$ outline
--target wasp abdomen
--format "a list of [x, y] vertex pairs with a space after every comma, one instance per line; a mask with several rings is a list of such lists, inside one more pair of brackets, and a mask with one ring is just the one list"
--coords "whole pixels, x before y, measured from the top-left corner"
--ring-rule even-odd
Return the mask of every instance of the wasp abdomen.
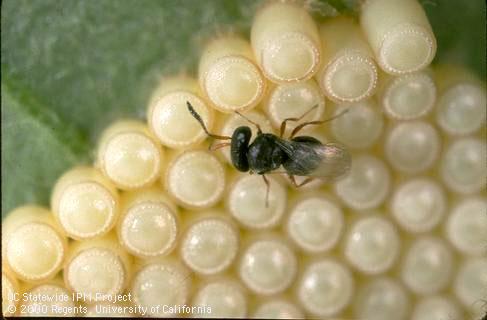
[[236, 169], [242, 172], [245, 172], [249, 170], [249, 164], [247, 156], [247, 152], [249, 147], [249, 143], [251, 136], [251, 129], [246, 126], [241, 126], [236, 129], [232, 135], [231, 144], [231, 150], [230, 152], [232, 163]]
[[[313, 146], [322, 146], [322, 143], [318, 140], [312, 137], [308, 136], [297, 136], [290, 141], [300, 143], [294, 145], [292, 149], [293, 151], [293, 156], [288, 158], [283, 164], [283, 168], [284, 167], [288, 173], [295, 175], [302, 176], [307, 176], [315, 170], [320, 165], [321, 161], [320, 155], [315, 152]], [[310, 147], [303, 148], [306, 144]]]

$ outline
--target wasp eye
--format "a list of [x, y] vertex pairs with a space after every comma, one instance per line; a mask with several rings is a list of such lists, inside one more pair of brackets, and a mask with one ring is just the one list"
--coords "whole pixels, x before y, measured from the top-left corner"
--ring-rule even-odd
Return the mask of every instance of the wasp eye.
[[[237, 128], [245, 126], [250, 128], [252, 137], [257, 137], [257, 131], [256, 126], [252, 125], [249, 126], [249, 122], [238, 114], [233, 113], [225, 116], [222, 122], [221, 131], [218, 133], [224, 136], [233, 136]], [[245, 116], [260, 126], [263, 132], [269, 133], [273, 133], [274, 129], [272, 127], [270, 122], [262, 112], [254, 109], [245, 113]], [[230, 152], [230, 148], [224, 148], [220, 149], [224, 156], [227, 161], [231, 164], [232, 162]]]

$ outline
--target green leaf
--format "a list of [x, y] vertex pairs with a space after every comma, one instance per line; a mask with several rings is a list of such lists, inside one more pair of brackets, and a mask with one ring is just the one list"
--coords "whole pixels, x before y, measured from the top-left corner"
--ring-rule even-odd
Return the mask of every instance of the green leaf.
[[147, 98], [161, 75], [183, 71], [194, 72], [201, 45], [214, 34], [231, 28], [237, 32], [248, 29], [257, 1], [234, 2], [222, 0], [204, 1], [139, 1], [64, 1], [52, 0], [22, 1], [3, 1], [2, 11], [2, 217], [15, 207], [27, 203], [48, 204], [50, 190], [58, 176], [72, 165], [89, 162], [100, 131], [118, 117], [144, 117]]
[[51, 188], [56, 178], [68, 167], [81, 162], [86, 158], [87, 150], [84, 143], [84, 139], [57, 117], [50, 109], [27, 96], [14, 94], [15, 90], [11, 87], [7, 80], [2, 79], [2, 168], [2, 217], [5, 209], [12, 208], [23, 203], [47, 203]]
[[486, 21], [486, 2], [482, 0], [454, 1], [448, 0], [421, 0], [423, 5], [431, 23], [438, 42], [438, 50], [435, 62], [452, 63], [464, 65], [472, 70], [485, 82], [486, 73], [486, 29], [485, 25]]
[[[130, 0], [70, 1], [48, 0], [5, 0], [2, 4], [1, 30], [2, 34], [2, 217], [15, 207], [27, 203], [37, 203], [47, 205], [51, 187], [60, 174], [71, 166], [90, 162], [99, 132], [118, 117], [144, 117], [148, 96], [162, 75], [178, 72], [194, 72], [201, 46], [215, 34], [230, 31], [242, 32], [247, 37], [253, 14], [262, 1], [236, 0]], [[478, 27], [485, 22], [485, 6], [483, 0], [461, 1], [438, 0], [423, 2], [437, 33], [439, 45], [438, 61], [454, 61], [467, 65], [480, 74], [485, 75], [485, 27]], [[358, 0], [323, 0], [339, 11], [356, 12]]]

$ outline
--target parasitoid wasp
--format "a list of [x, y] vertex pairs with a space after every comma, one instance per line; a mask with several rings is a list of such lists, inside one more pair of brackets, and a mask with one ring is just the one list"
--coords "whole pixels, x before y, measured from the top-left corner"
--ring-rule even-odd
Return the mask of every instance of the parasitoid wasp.
[[[291, 121], [298, 122], [318, 106], [312, 108], [298, 118], [287, 118], [281, 123], [279, 136], [269, 133], [263, 133], [259, 125], [238, 112], [235, 112], [257, 127], [257, 135], [251, 144], [251, 129], [247, 126], [239, 126], [233, 133], [231, 137], [213, 134], [209, 132], [200, 115], [196, 112], [188, 100], [187, 107], [192, 116], [198, 121], [207, 135], [213, 139], [222, 140], [230, 140], [230, 142], [221, 143], [210, 149], [215, 150], [227, 146], [231, 147], [230, 153], [233, 166], [239, 171], [244, 172], [256, 173], [262, 176], [267, 187], [266, 198], [266, 207], [268, 203], [269, 182], [265, 175], [277, 169], [282, 166], [295, 187], [301, 187], [316, 178], [333, 181], [344, 176], [349, 170], [351, 166], [351, 157], [347, 150], [338, 144], [330, 143], [323, 144], [318, 140], [310, 136], [296, 136], [300, 130], [309, 125], [319, 125], [332, 120], [346, 113], [347, 110], [326, 120], [304, 122], [293, 129], [288, 139], [283, 138], [287, 122]], [[306, 176], [307, 178], [300, 183], [296, 183], [294, 176]]]

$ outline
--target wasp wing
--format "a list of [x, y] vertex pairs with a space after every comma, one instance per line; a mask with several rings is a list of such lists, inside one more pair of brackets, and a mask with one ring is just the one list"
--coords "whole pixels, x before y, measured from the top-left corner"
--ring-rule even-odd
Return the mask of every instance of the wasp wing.
[[312, 173], [312, 175], [323, 178], [327, 180], [335, 180], [341, 178], [349, 172], [351, 165], [351, 157], [348, 151], [343, 147], [337, 144], [332, 143], [328, 143], [321, 146], [314, 146], [313, 150], [319, 155], [320, 155], [321, 161], [319, 165]]
[[351, 164], [351, 159], [350, 155], [346, 149], [338, 144], [331, 143], [325, 144], [310, 142], [303, 142], [285, 141], [281, 140], [279, 144], [288, 157], [288, 160], [283, 165], [287, 172], [292, 175], [316, 177], [328, 181], [334, 181], [344, 176], [350, 170]]

